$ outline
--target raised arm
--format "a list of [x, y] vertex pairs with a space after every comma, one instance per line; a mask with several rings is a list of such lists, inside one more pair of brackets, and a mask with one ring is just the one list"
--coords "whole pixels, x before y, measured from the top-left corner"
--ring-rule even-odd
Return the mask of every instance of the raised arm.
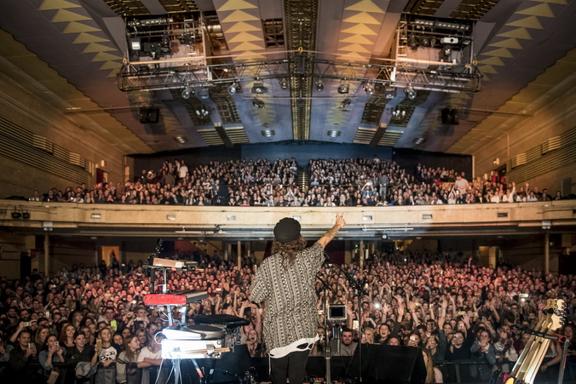
[[324, 248], [335, 236], [340, 229], [345, 225], [345, 221], [342, 214], [337, 214], [335, 223], [332, 228], [331, 228], [316, 242], [319, 244]]

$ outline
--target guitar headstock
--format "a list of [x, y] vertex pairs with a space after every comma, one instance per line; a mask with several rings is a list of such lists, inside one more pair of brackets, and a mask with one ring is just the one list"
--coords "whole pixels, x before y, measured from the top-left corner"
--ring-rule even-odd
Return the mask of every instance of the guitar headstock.
[[566, 316], [566, 305], [564, 300], [560, 299], [548, 299], [544, 311], [549, 321], [548, 330], [555, 331], [561, 328], [564, 324]]

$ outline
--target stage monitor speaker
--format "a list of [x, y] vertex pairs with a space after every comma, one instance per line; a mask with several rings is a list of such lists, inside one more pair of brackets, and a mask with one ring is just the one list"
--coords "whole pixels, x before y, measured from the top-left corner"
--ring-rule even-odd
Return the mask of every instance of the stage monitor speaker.
[[[424, 383], [426, 378], [426, 369], [421, 349], [403, 346], [394, 346], [370, 344], [362, 344], [362, 377], [364, 382], [376, 383], [403, 384], [407, 383], [414, 384]], [[357, 348], [349, 367], [348, 374], [349, 377], [358, 377], [359, 369], [359, 352]]]

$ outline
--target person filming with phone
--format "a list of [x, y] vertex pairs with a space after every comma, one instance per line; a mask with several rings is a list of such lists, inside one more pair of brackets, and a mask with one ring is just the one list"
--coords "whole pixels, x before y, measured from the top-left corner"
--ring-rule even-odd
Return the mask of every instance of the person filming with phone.
[[37, 382], [40, 378], [37, 373], [38, 369], [37, 368], [37, 349], [32, 340], [31, 332], [26, 328], [22, 328], [18, 334], [17, 341], [14, 347], [10, 352], [9, 363], [9, 377], [11, 378], [10, 382], [17, 382], [15, 381], [26, 383], [33, 382]]

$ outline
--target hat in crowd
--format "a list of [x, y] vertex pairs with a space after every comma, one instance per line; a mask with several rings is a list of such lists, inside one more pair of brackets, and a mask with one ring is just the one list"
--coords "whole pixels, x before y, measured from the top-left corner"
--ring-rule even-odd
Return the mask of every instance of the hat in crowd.
[[301, 226], [299, 222], [293, 218], [285, 217], [276, 224], [274, 228], [274, 234], [275, 238], [278, 242], [285, 243], [293, 241], [299, 238], [300, 234]]

